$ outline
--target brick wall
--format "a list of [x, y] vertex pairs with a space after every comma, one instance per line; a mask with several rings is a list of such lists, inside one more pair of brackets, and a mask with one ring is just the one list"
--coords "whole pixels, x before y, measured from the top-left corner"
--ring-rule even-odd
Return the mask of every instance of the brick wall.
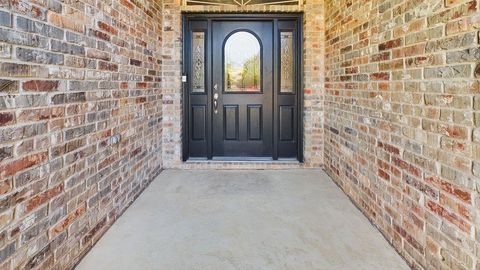
[[325, 167], [331, 176], [415, 269], [480, 269], [480, 81], [480, 53], [479, 48], [480, 0], [430, 0], [418, 1], [392, 0], [386, 1], [364, 0], [326, 0]]
[[301, 167], [318, 168], [323, 165], [323, 107], [324, 71], [323, 67], [324, 57], [324, 0], [305, 0], [302, 6], [295, 5], [291, 6], [285, 5], [260, 5], [240, 7], [234, 6], [181, 6], [181, 0], [163, 0], [164, 21], [163, 36], [164, 45], [163, 52], [163, 108], [164, 121], [163, 126], [163, 163], [165, 168], [191, 168], [228, 169], [285, 168], [300, 167], [296, 165], [279, 163], [249, 163], [227, 162], [201, 163], [182, 163], [182, 85], [181, 81], [182, 67], [182, 23], [181, 12], [238, 13], [275, 13], [304, 12], [304, 113], [304, 163]]
[[[70, 268], [91, 246], [162, 168], [292, 168], [295, 164], [181, 163], [182, 102], [181, 97], [182, 34], [181, 11], [236, 12], [283, 12], [304, 11], [305, 167], [318, 167], [324, 164], [327, 171], [415, 269], [480, 269], [480, 77], [480, 0], [385, 0], [307, 0], [302, 7], [180, 7], [179, 0], [80, 0], [76, 1], [44, 0], [0, 0], [0, 269], [25, 268]], [[118, 134], [120, 143], [112, 142]]]
[[163, 28], [162, 74], [163, 104], [163, 153], [162, 157], [164, 168], [170, 168], [177, 167], [182, 164], [182, 87], [181, 79], [182, 73], [182, 48], [183, 44], [182, 39], [182, 18], [179, 0], [163, 0], [163, 19], [164, 23]]
[[324, 132], [323, 128], [324, 116], [324, 82], [325, 74], [324, 70], [325, 48], [324, 31], [325, 33], [324, 1], [316, 0], [310, 0], [305, 2], [304, 9], [304, 78], [303, 76], [304, 87], [304, 155], [306, 166], [309, 167], [319, 168], [323, 166], [323, 158]]
[[75, 1], [43, 0], [0, 0], [0, 269], [68, 269], [83, 255], [107, 228], [161, 170], [162, 111], [161, 78], [161, 48], [162, 22], [161, 5], [152, 0], [79, 0]]

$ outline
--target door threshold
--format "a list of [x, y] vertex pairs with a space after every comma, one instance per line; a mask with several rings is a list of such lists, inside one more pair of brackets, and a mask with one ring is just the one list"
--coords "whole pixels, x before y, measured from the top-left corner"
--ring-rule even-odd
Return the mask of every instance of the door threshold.
[[256, 159], [252, 160], [252, 159], [249, 160], [244, 158], [240, 160], [238, 158], [235, 160], [227, 160], [223, 159], [209, 160], [205, 158], [201, 159], [197, 158], [191, 158], [186, 161], [180, 164], [179, 168], [184, 169], [202, 169], [225, 170], [265, 170], [272, 169], [277, 170], [286, 169], [299, 169], [304, 167], [304, 163], [300, 162], [296, 159], [285, 159], [275, 160], [271, 159], [267, 160]]

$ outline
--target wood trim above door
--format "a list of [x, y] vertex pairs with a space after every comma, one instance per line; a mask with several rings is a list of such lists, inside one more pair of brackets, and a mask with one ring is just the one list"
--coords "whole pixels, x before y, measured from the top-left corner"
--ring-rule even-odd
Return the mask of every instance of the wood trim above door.
[[[273, 106], [273, 148], [271, 160], [285, 160], [282, 156], [280, 137], [279, 114], [283, 113], [282, 117], [296, 117], [295, 138], [295, 145], [287, 145], [296, 148], [296, 160], [303, 162], [303, 59], [303, 13], [269, 13], [265, 14], [249, 13], [236, 14], [230, 13], [225, 14], [213, 13], [183, 13], [183, 66], [182, 75], [187, 76], [187, 82], [182, 84], [183, 115], [182, 136], [183, 161], [192, 160], [222, 160], [245, 160], [258, 161], [259, 157], [216, 157], [212, 155], [213, 150], [212, 133], [212, 121], [205, 121], [205, 135], [208, 139], [200, 147], [197, 143], [201, 137], [198, 132], [194, 134], [197, 141], [192, 141], [191, 126], [192, 117], [202, 118], [204, 114], [208, 117], [212, 116], [213, 112], [212, 108], [213, 104], [212, 98], [213, 94], [212, 71], [212, 21], [236, 22], [259, 21], [271, 21], [273, 25], [273, 32], [274, 52], [278, 54], [274, 59], [273, 94], [272, 98]], [[294, 37], [295, 57], [294, 71], [295, 77], [295, 101], [296, 113], [292, 113], [287, 106], [278, 107], [280, 94], [278, 70], [280, 64], [278, 43], [282, 27], [294, 27], [295, 39]], [[192, 94], [191, 61], [191, 30], [204, 31], [206, 43], [205, 54], [205, 93]], [[201, 150], [196, 155], [191, 155], [191, 149]], [[196, 110], [193, 116], [191, 110], [193, 104]], [[281, 96], [290, 95], [282, 92]], [[284, 141], [288, 141], [283, 134]], [[203, 105], [198, 105], [199, 101]]]

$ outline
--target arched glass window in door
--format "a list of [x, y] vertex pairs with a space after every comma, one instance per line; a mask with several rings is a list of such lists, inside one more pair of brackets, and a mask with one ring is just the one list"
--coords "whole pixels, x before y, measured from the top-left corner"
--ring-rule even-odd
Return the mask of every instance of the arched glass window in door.
[[226, 92], [257, 92], [261, 91], [261, 47], [257, 38], [251, 33], [244, 31], [233, 33], [226, 41], [224, 46], [224, 75], [225, 83], [224, 88]]

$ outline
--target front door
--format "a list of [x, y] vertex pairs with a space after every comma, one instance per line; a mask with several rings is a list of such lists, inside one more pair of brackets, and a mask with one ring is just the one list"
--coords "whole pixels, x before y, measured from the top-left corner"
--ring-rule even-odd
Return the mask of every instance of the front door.
[[268, 158], [272, 157], [273, 141], [272, 131], [273, 125], [272, 113], [273, 65], [272, 35], [273, 23], [269, 21], [245, 21], [241, 22], [229, 21], [213, 21], [212, 26], [212, 46], [213, 52], [223, 52], [212, 54], [212, 62], [213, 68], [212, 77], [214, 101], [213, 124], [213, 157], [231, 158], [242, 157]]
[[236, 18], [232, 15], [185, 15], [185, 74], [184, 139], [184, 160], [193, 158], [231, 160], [260, 160], [301, 159], [300, 153], [299, 100], [300, 102], [298, 75], [300, 71], [298, 17], [278, 16], [243, 16]]

